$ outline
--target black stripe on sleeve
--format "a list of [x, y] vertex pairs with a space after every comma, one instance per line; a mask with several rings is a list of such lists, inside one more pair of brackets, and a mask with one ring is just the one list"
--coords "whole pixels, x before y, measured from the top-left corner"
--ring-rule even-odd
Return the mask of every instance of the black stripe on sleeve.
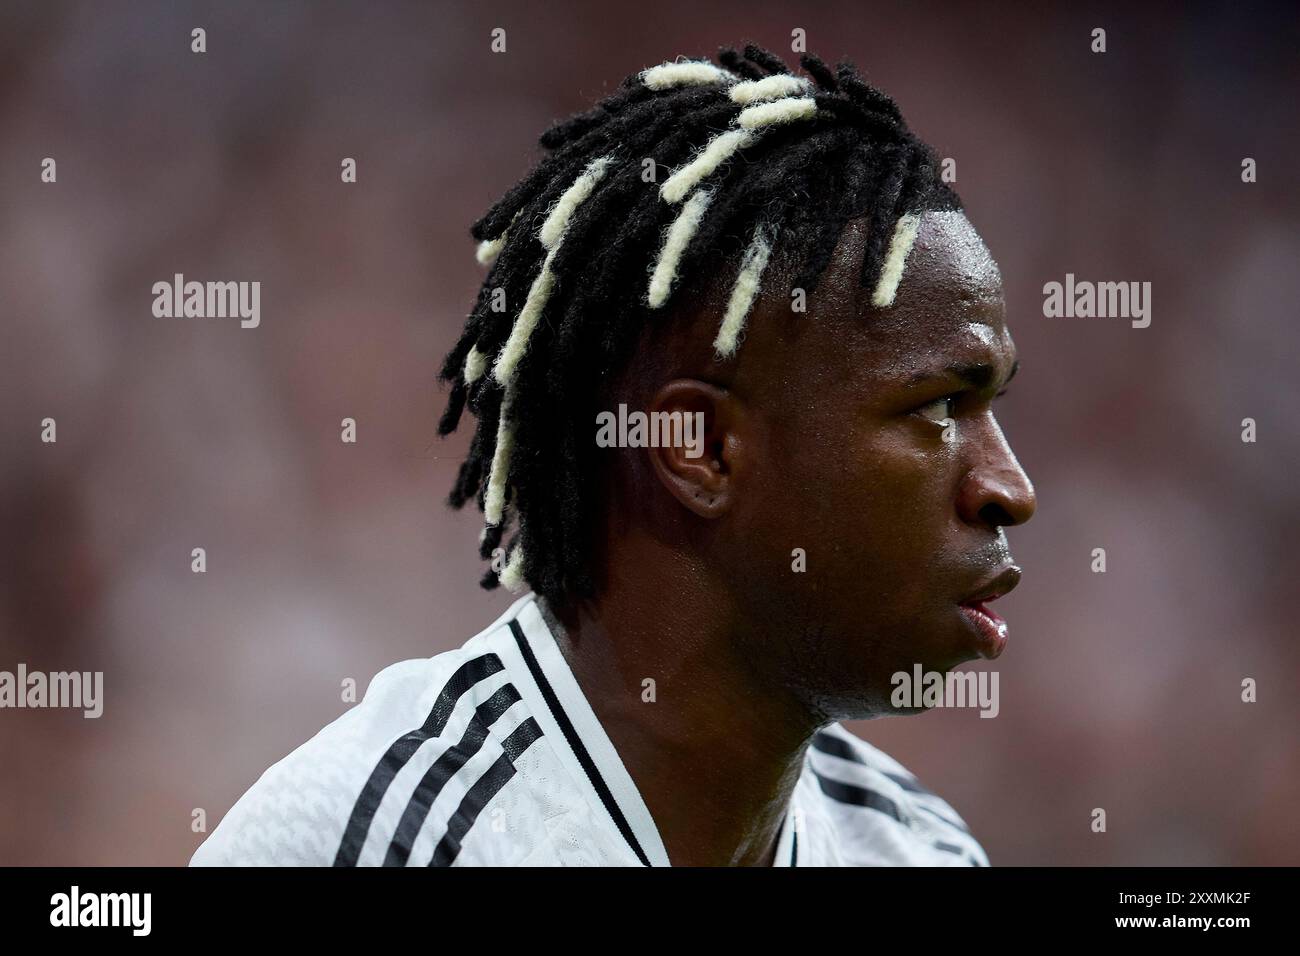
[[[822, 775], [814, 769], [813, 772], [817, 779], [821, 790], [830, 798], [844, 804], [860, 806], [883, 813], [906, 826], [911, 826], [896, 804], [883, 795], [859, 786], [844, 783]], [[962, 847], [942, 842], [926, 843], [939, 851], [964, 855], [965, 851]]]
[[521, 697], [512, 684], [505, 684], [475, 710], [460, 740], [442, 753], [426, 772], [415, 789], [396, 829], [384, 862], [385, 866], [405, 866], [412, 846], [441, 790], [472, 757], [479, 752], [488, 736], [491, 726]]
[[[915, 778], [873, 766], [857, 753], [850, 742], [830, 734], [819, 732], [814, 737], [812, 743], [814, 748], [829, 755], [867, 767], [895, 782], [904, 790], [918, 795], [942, 799], [919, 783]], [[919, 802], [913, 802], [916, 808], [929, 814], [946, 824], [966, 833], [971, 832], [964, 824], [939, 811]]]
[[449, 822], [447, 831], [437, 846], [429, 865], [443, 867], [451, 865], [459, 854], [463, 840], [488, 802], [508, 783], [515, 773], [514, 761], [534, 742], [542, 736], [542, 732], [534, 717], [528, 717], [503, 742], [503, 753], [467, 792]]
[[813, 737], [812, 746], [822, 752], [856, 763], [865, 764], [865, 760], [856, 753], [850, 742], [836, 736], [823, 732], [818, 732]]
[[812, 744], [817, 750], [842, 759], [872, 768], [897, 783], [906, 791], [934, 796], [932, 791], [925, 788], [914, 778], [875, 767], [869, 763], [855, 750], [850, 742], [836, 736], [819, 731], [813, 738]]
[[885, 814], [906, 825], [906, 820], [895, 802], [878, 793], [859, 786], [849, 784], [824, 776], [814, 769], [813, 772], [823, 793], [839, 803], [865, 807]]
[[554, 691], [541, 669], [517, 621], [511, 620], [510, 627], [522, 654], [551, 712], [601, 800], [622, 835], [643, 865], [650, 866], [648, 858], [636, 839], [624, 815], [586, 748], [560, 704]]
[[428, 716], [420, 727], [405, 734], [392, 743], [375, 767], [355, 803], [334, 861], [334, 866], [355, 866], [365, 843], [370, 824], [387, 789], [398, 772], [425, 741], [442, 733], [458, 700], [474, 685], [504, 668], [496, 654], [486, 654], [465, 662], [453, 674], [436, 698]]

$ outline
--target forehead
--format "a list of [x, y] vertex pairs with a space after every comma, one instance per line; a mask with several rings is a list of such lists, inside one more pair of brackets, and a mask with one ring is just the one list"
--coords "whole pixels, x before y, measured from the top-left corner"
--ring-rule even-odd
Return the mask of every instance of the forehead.
[[924, 213], [892, 306], [876, 309], [869, 306], [869, 290], [861, 290], [854, 296], [870, 348], [885, 365], [876, 371], [894, 370], [901, 374], [956, 360], [1008, 363], [1014, 351], [1007, 328], [1000, 270], [983, 240], [961, 210]]
[[962, 211], [945, 211], [922, 214], [914, 244], [908, 257], [896, 301], [914, 306], [930, 298], [986, 303], [1002, 302], [1002, 282], [1000, 272], [985, 243]]

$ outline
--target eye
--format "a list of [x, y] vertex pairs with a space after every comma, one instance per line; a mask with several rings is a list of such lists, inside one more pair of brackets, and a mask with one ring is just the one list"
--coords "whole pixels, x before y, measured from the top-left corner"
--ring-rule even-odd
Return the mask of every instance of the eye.
[[953, 417], [957, 400], [957, 395], [947, 395], [917, 409], [915, 413], [937, 423]]

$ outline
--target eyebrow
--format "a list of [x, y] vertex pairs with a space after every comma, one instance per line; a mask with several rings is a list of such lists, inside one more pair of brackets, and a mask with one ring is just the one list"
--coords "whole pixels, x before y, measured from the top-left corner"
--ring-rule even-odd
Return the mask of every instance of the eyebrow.
[[[990, 363], [958, 363], [950, 365], [938, 372], [928, 370], [916, 373], [907, 383], [908, 387], [945, 376], [956, 378], [964, 384], [976, 390], [987, 390], [997, 381], [997, 369]], [[1004, 388], [1015, 377], [1020, 365], [1018, 358], [1013, 363], [1003, 385]]]

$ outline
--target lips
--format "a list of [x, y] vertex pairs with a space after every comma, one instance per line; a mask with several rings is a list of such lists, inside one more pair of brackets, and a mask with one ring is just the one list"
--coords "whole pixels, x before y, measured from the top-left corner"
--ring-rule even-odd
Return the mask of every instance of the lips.
[[971, 605], [992, 601], [1008, 593], [1017, 586], [1021, 577], [1021, 569], [1013, 563], [1005, 566], [991, 578], [987, 580], [968, 596], [958, 603], [965, 605]]
[[1000, 655], [1007, 642], [1007, 622], [987, 605], [1010, 591], [1020, 582], [1021, 569], [1014, 565], [1009, 565], [983, 584], [958, 605], [961, 612], [976, 634], [979, 653], [989, 660]]

